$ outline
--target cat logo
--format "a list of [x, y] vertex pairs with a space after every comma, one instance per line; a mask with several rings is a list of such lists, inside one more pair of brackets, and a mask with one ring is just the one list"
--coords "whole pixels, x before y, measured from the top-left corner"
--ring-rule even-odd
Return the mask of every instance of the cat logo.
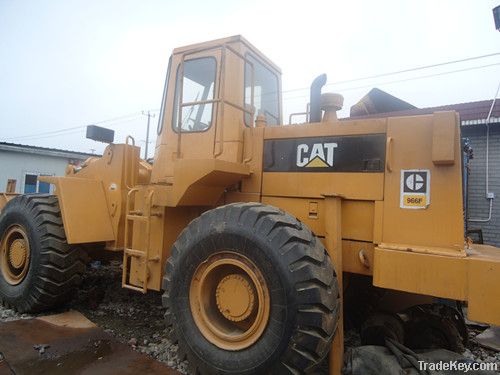
[[334, 155], [334, 150], [338, 147], [338, 143], [314, 143], [311, 148], [306, 144], [299, 144], [297, 147], [297, 155], [296, 164], [298, 167], [315, 168], [322, 168], [333, 167]]
[[401, 170], [400, 195], [400, 207], [406, 209], [426, 209], [430, 204], [430, 170]]

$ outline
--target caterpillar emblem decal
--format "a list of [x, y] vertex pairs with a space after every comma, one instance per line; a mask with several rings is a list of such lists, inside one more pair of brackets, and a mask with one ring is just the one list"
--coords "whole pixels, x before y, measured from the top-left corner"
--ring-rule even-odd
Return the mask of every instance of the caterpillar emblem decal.
[[296, 165], [299, 167], [318, 167], [322, 168], [329, 167], [333, 167], [334, 157], [334, 150], [338, 147], [338, 143], [314, 143], [309, 153], [309, 146], [304, 143], [297, 146], [297, 156]]

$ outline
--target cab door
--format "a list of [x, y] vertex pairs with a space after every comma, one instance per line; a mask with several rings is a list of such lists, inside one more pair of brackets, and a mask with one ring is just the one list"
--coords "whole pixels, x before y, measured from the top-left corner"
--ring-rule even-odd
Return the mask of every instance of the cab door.
[[176, 134], [173, 138], [176, 150], [175, 159], [209, 159], [213, 158], [218, 106], [216, 98], [218, 67], [218, 59], [214, 56], [199, 57], [187, 59], [179, 64], [177, 68], [172, 124], [172, 131]]

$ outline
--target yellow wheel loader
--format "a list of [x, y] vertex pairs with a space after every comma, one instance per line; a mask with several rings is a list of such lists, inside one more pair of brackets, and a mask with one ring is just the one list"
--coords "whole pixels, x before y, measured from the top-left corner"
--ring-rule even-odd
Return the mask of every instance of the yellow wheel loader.
[[458, 304], [467, 304], [469, 319], [500, 325], [500, 249], [469, 243], [464, 236], [461, 141], [458, 115], [454, 112], [439, 112], [429, 115], [395, 117], [377, 116], [338, 120], [335, 112], [342, 107], [342, 96], [320, 92], [327, 76], [319, 76], [311, 87], [311, 101], [305, 124], [283, 126], [280, 69], [242, 37], [236, 36], [175, 49], [170, 59], [157, 132], [157, 141], [153, 165], [139, 158], [139, 149], [130, 136], [124, 144], [115, 144], [108, 130], [90, 126], [87, 137], [109, 143], [102, 156], [87, 160], [82, 166], [70, 166], [65, 177], [39, 177], [56, 187], [54, 195], [21, 195], [8, 200], [0, 214], [0, 301], [22, 312], [46, 310], [65, 302], [78, 286], [84, 269], [84, 249], [94, 245], [109, 251], [123, 253], [123, 287], [142, 293], [164, 290], [163, 301], [170, 339], [178, 343], [181, 357], [188, 357], [192, 373], [209, 374], [315, 373], [325, 366], [331, 374], [339, 374], [342, 366], [344, 321], [358, 320], [366, 344], [389, 338], [402, 342], [418, 342], [418, 336], [437, 329], [443, 344], [453, 349], [468, 337]]

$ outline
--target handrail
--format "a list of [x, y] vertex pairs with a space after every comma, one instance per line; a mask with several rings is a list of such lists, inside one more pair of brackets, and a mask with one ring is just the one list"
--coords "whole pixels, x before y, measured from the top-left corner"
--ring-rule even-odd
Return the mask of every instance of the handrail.
[[289, 125], [292, 124], [292, 117], [295, 116], [305, 115], [306, 117], [306, 121], [307, 123], [307, 118], [308, 112], [294, 112], [296, 113], [291, 113], [289, 116]]
[[223, 103], [229, 105], [246, 113], [251, 114], [255, 112], [256, 111], [246, 109], [240, 105], [236, 104], [224, 99], [212, 99], [208, 100], [198, 101], [182, 103], [180, 107], [199, 105], [203, 104], [218, 103]]
[[386, 164], [386, 168], [388, 172], [392, 172], [393, 168], [392, 169], [393, 154], [392, 150], [393, 146], [393, 138], [391, 137], [387, 137], [386, 144], [386, 153], [387, 157]]
[[[127, 135], [125, 142], [128, 145], [136, 146], [135, 145], [135, 141], [134, 137], [130, 136], [132, 135]], [[132, 143], [130, 144], [129, 145], [129, 140], [131, 140]]]
[[289, 125], [292, 124], [292, 118], [293, 116], [304, 115], [306, 116], [306, 123], [310, 122], [309, 121], [310, 109], [310, 103], [307, 103], [306, 107], [306, 111], [305, 112], [301, 112], [291, 113], [289, 117]]
[[[130, 146], [135, 147], [135, 140], [132, 136], [128, 135], [127, 136], [125, 140], [125, 148], [123, 157], [125, 158], [124, 165], [124, 177], [125, 185], [128, 190], [132, 190], [133, 188], [129, 183], [129, 173], [133, 174], [133, 172], [129, 171], [128, 160], [129, 158], [129, 148]], [[132, 185], [134, 185], [133, 177], [131, 175], [130, 178]], [[128, 142], [131, 141], [131, 143]]]

